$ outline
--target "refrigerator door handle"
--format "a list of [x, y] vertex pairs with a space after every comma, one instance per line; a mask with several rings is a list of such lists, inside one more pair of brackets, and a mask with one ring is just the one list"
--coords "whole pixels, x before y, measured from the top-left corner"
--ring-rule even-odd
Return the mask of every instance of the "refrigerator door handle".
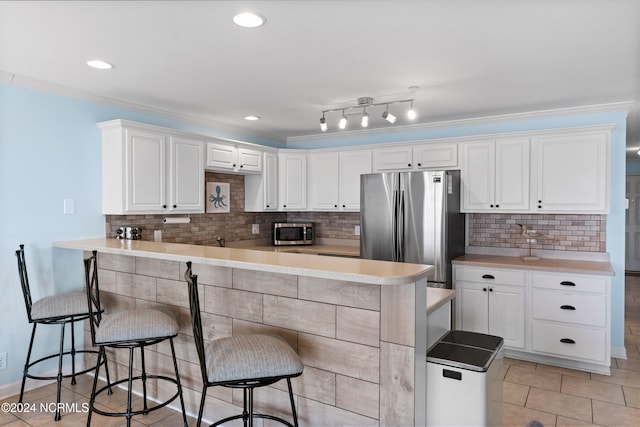
[[401, 191], [399, 202], [398, 211], [398, 226], [397, 230], [398, 250], [398, 262], [405, 262], [404, 251], [404, 226], [405, 212], [404, 191]]
[[393, 212], [392, 235], [392, 261], [398, 261], [398, 239], [397, 230], [398, 224], [397, 226], [398, 218], [398, 191], [393, 191]]

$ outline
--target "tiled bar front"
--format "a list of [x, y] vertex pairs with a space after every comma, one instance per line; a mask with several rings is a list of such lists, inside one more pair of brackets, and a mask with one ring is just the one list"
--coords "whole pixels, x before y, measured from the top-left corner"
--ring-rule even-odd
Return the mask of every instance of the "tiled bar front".
[[[426, 290], [424, 281], [402, 285], [377, 285], [202, 264], [194, 261], [193, 272], [198, 275], [204, 337], [209, 340], [232, 335], [252, 333], [272, 333], [284, 337], [298, 353], [305, 364], [304, 373], [292, 382], [301, 426], [411, 426], [424, 424], [425, 412], [426, 365], [424, 356], [426, 349], [425, 333], [415, 333], [426, 328], [425, 310]], [[180, 325], [180, 333], [175, 343], [187, 409], [192, 415], [197, 413], [202, 385], [199, 364], [192, 335], [186, 283], [182, 277], [187, 266], [182, 262], [99, 252], [98, 261], [101, 294], [107, 313], [122, 308], [159, 307], [174, 314]], [[241, 412], [242, 391], [214, 387], [209, 389], [204, 418], [211, 421]], [[290, 408], [285, 382], [254, 392], [256, 411], [290, 417]], [[172, 374], [169, 344], [164, 342], [144, 354], [147, 370]], [[111, 374], [121, 378], [126, 375], [128, 352], [109, 353]], [[161, 396], [171, 390], [158, 390], [152, 383], [151, 394]], [[85, 330], [85, 342], [91, 341]], [[138, 354], [135, 367], [140, 367]]]

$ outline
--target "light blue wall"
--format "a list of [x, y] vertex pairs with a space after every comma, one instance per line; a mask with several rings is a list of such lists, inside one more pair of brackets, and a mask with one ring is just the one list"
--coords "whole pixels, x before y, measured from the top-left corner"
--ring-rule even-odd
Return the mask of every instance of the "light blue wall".
[[[0, 371], [0, 396], [4, 385], [20, 380], [31, 329], [28, 324], [18, 277], [15, 251], [20, 243], [25, 243], [26, 257], [34, 299], [59, 291], [83, 287], [82, 256], [78, 251], [52, 250], [51, 242], [105, 236], [105, 219], [101, 212], [101, 134], [95, 123], [115, 119], [125, 119], [174, 128], [205, 135], [239, 139], [263, 145], [278, 147], [283, 145], [273, 141], [210, 129], [181, 122], [22, 88], [0, 84], [0, 290], [4, 296], [0, 300], [0, 352], [8, 351], [7, 371]], [[43, 354], [44, 349], [57, 348], [59, 328], [50, 327], [37, 334], [37, 344], [33, 354]], [[75, 199], [75, 215], [63, 215], [63, 199]], [[44, 369], [53, 369], [53, 361]], [[76, 335], [81, 339], [81, 329]]]
[[[0, 351], [8, 351], [8, 369], [0, 372], [0, 393], [3, 386], [20, 380], [30, 329], [26, 319], [17, 274], [14, 252], [20, 242], [26, 245], [28, 267], [35, 297], [82, 286], [82, 270], [81, 255], [75, 251], [52, 250], [51, 245], [54, 241], [90, 238], [104, 235], [104, 216], [100, 213], [101, 189], [100, 132], [95, 123], [118, 118], [159, 125], [206, 135], [248, 140], [254, 143], [278, 147], [276, 142], [227, 133], [149, 115], [11, 86], [0, 84], [0, 194], [2, 201], [0, 212], [0, 285], [3, 296], [0, 300]], [[607, 222], [607, 246], [616, 275], [613, 280], [612, 305], [612, 345], [622, 347], [624, 340], [624, 192], [626, 119], [624, 113], [611, 113], [413, 132], [399, 132], [392, 135], [341, 138], [325, 141], [311, 141], [298, 148], [315, 148], [416, 140], [612, 123], [617, 125], [612, 140], [611, 212]], [[57, 347], [58, 330], [47, 335], [41, 334], [37, 351]], [[63, 199], [75, 199], [75, 215], [63, 215]]]

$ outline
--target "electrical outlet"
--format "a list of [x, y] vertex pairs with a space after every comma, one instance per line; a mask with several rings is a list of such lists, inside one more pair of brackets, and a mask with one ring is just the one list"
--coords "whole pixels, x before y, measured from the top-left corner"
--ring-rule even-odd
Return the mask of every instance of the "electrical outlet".
[[7, 367], [7, 352], [0, 352], [0, 370], [5, 370]]
[[360, 234], [360, 225], [356, 225], [355, 228], [354, 232], [356, 236], [359, 236]]
[[260, 233], [259, 224], [252, 224], [252, 234], [258, 234]]

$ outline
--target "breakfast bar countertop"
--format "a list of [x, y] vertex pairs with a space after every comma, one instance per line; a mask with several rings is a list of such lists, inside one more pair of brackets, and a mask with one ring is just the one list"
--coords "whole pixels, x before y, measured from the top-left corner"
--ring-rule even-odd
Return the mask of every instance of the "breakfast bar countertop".
[[213, 265], [271, 272], [301, 275], [312, 277], [357, 282], [366, 284], [397, 285], [412, 283], [424, 278], [433, 267], [429, 265], [370, 260], [349, 257], [308, 255], [303, 253], [265, 251], [226, 247], [220, 247], [134, 240], [120, 240], [112, 238], [98, 238], [85, 240], [54, 242], [53, 247], [90, 251], [95, 250], [106, 253], [135, 256], [139, 254], [144, 257], [185, 262], [190, 261]]

